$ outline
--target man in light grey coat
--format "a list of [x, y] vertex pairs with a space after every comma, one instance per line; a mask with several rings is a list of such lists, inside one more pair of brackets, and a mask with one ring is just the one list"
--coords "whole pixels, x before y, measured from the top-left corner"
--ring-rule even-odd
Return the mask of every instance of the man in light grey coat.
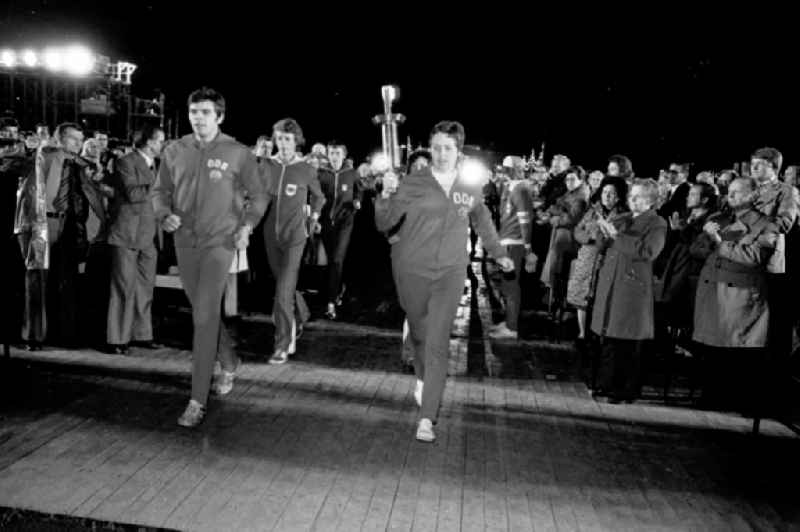
[[751, 178], [737, 178], [731, 183], [728, 193], [728, 203], [732, 212], [712, 216], [703, 228], [704, 233], [692, 248], [697, 255], [703, 246], [709, 253], [699, 277], [695, 303], [693, 339], [701, 345], [705, 364], [705, 376], [704, 401], [711, 403], [722, 400], [727, 403], [729, 399], [744, 400], [743, 406], [752, 403], [752, 397], [743, 397], [741, 390], [753, 388], [753, 376], [757, 377], [755, 384], [763, 383], [763, 370], [767, 368], [765, 358], [771, 310], [768, 304], [768, 264], [776, 248], [778, 229], [773, 220], [754, 209], [754, 202], [757, 197], [757, 182]]

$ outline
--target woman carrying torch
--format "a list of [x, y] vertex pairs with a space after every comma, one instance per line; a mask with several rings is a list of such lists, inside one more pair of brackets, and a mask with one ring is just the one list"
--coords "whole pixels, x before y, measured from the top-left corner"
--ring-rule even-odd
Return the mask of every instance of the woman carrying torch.
[[485, 247], [506, 272], [515, 267], [499, 242], [488, 210], [483, 201], [481, 179], [472, 175], [461, 155], [465, 137], [463, 126], [459, 122], [443, 121], [435, 125], [430, 135], [431, 167], [412, 172], [399, 183], [396, 173], [387, 172], [383, 178], [383, 189], [375, 204], [376, 225], [380, 231], [387, 231], [405, 218], [396, 234], [398, 238], [392, 246], [392, 267], [400, 304], [406, 313], [415, 352], [414, 363], [417, 380], [414, 396], [421, 411], [416, 433], [416, 440], [431, 442], [435, 439], [433, 428], [442, 398], [447, 374], [450, 332], [463, 289], [468, 261], [466, 244], [470, 219], [483, 241]]

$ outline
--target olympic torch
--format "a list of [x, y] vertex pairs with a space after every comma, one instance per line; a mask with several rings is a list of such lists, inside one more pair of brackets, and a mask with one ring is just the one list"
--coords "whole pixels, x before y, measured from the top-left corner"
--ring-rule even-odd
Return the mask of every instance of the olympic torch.
[[397, 169], [401, 166], [400, 148], [398, 139], [397, 126], [405, 121], [405, 116], [398, 113], [392, 113], [392, 104], [399, 96], [399, 88], [393, 85], [386, 85], [381, 87], [381, 91], [383, 103], [383, 114], [373, 117], [373, 123], [381, 126], [382, 138], [382, 149], [383, 155], [389, 167], [384, 170]]

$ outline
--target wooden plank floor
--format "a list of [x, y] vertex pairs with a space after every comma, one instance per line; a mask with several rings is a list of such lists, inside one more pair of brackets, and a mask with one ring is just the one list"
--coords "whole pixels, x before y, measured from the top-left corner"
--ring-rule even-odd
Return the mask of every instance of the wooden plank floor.
[[[793, 487], [800, 473], [800, 440], [776, 422], [764, 421], [760, 439], [749, 436], [750, 421], [737, 415], [650, 404], [614, 405], [596, 403], [581, 383], [540, 379], [452, 376], [448, 381], [434, 445], [413, 440], [417, 411], [412, 396], [414, 377], [376, 368], [362, 351], [372, 343], [383, 351], [390, 340], [400, 353], [400, 337], [378, 333], [372, 341], [354, 329], [345, 332], [323, 329], [306, 331], [297, 359], [279, 368], [254, 359], [246, 362], [231, 395], [212, 399], [206, 421], [196, 430], [181, 429], [174, 422], [185, 405], [189, 382], [189, 353], [173, 349], [113, 357], [90, 351], [13, 352], [12, 356], [47, 378], [55, 401], [49, 406], [1, 410], [0, 420], [0, 505], [109, 521], [183, 530], [371, 531], [548, 530], [782, 530], [800, 528], [800, 509]], [[336, 365], [311, 351], [346, 334], [360, 335], [351, 355], [365, 361], [355, 368], [340, 362], [348, 357], [347, 341], [336, 344]], [[453, 358], [465, 357], [465, 335], [453, 343]], [[453, 372], [465, 368], [464, 359], [452, 362]], [[461, 312], [461, 320], [469, 319], [468, 309]]]
[[[206, 423], [190, 432], [173, 424], [185, 401], [180, 386], [85, 374], [66, 375], [72, 385], [94, 388], [87, 396], [35, 419], [4, 419], [2, 429], [13, 433], [0, 444], [0, 505], [107, 520], [187, 530], [456, 530], [784, 529], [800, 523], [787, 493], [775, 488], [760, 493], [765, 484], [788, 485], [798, 465], [788, 462], [800, 443], [780, 425], [765, 422], [764, 436], [755, 442], [748, 436], [749, 420], [737, 416], [652, 405], [615, 406], [595, 403], [580, 385], [532, 380], [455, 378], [449, 381], [436, 444], [428, 445], [413, 441], [416, 408], [411, 397], [413, 377], [395, 373], [342, 370], [297, 363], [279, 367], [248, 363], [231, 396], [213, 401]], [[153, 373], [166, 364], [158, 359], [139, 358], [140, 370]], [[46, 358], [68, 357], [51, 351]]]

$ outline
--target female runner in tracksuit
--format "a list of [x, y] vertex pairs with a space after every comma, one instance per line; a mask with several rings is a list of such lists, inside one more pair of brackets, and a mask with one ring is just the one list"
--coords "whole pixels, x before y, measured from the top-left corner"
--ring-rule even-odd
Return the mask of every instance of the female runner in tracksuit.
[[406, 217], [397, 234], [399, 239], [392, 246], [393, 273], [400, 303], [406, 313], [415, 352], [414, 362], [417, 379], [415, 398], [422, 409], [415, 438], [431, 443], [435, 438], [432, 426], [437, 416], [443, 393], [447, 374], [450, 332], [464, 286], [468, 261], [466, 247], [470, 218], [486, 248], [504, 270], [509, 271], [515, 266], [499, 242], [488, 210], [483, 201], [481, 180], [473, 178], [462, 172], [459, 157], [464, 141], [464, 128], [459, 122], [439, 122], [433, 129], [430, 138], [432, 166], [406, 176], [400, 184], [395, 173], [387, 173], [383, 179], [383, 190], [375, 205], [377, 228], [384, 232]]
[[267, 186], [269, 205], [264, 225], [265, 244], [268, 262], [276, 281], [275, 298], [273, 309], [275, 329], [274, 352], [269, 362], [273, 364], [283, 364], [294, 351], [298, 330], [309, 317], [308, 309], [301, 295], [296, 291], [299, 269], [308, 234], [307, 221], [310, 213], [312, 230], [319, 232], [318, 218], [325, 200], [316, 171], [296, 153], [296, 148], [304, 143], [302, 130], [295, 120], [288, 118], [278, 121], [273, 127], [273, 138], [278, 150], [275, 156], [264, 161], [270, 171], [271, 181]]

